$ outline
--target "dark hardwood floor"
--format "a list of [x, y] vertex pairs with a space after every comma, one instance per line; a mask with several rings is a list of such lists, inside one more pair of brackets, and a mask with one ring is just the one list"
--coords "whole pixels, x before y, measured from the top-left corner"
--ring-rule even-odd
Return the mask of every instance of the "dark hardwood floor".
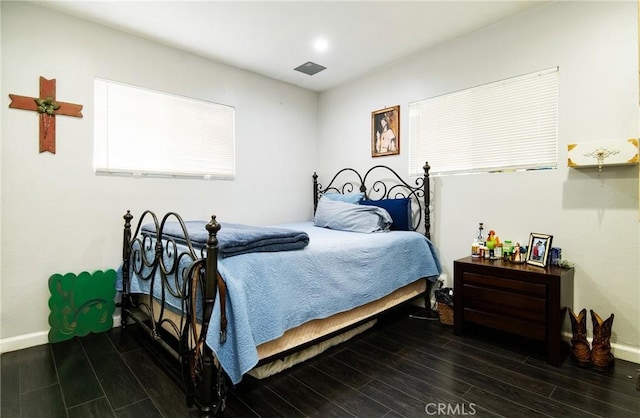
[[[640, 393], [636, 389], [636, 371], [640, 365], [616, 359], [615, 368], [606, 374], [578, 368], [568, 358], [559, 369], [548, 365], [535, 346], [511, 339], [505, 340], [485, 329], [467, 337], [454, 337], [452, 328], [433, 321], [409, 319], [406, 311], [380, 321], [377, 327], [301, 365], [262, 381], [246, 378], [234, 389], [228, 401], [227, 417], [418, 417], [439, 416], [518, 417], [546, 416], [553, 417], [640, 417]], [[195, 412], [186, 408], [182, 393], [148, 356], [135, 339], [118, 328], [109, 332], [3, 354], [1, 358], [1, 417], [179, 417], [196, 416]]]

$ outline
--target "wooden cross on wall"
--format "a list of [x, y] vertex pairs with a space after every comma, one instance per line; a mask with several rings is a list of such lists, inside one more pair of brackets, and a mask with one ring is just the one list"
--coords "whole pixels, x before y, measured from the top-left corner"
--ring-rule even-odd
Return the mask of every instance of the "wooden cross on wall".
[[11, 101], [8, 107], [26, 110], [37, 111], [39, 114], [39, 153], [50, 152], [55, 154], [56, 150], [55, 145], [55, 132], [56, 128], [55, 117], [58, 115], [63, 115], [83, 118], [81, 111], [84, 105], [56, 101], [56, 79], [48, 80], [40, 76], [40, 97], [38, 98], [9, 94]]

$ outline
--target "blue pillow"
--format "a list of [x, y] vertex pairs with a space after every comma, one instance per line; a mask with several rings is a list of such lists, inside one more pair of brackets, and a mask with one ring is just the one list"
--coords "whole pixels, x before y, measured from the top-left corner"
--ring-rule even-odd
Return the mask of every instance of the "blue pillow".
[[391, 226], [391, 230], [402, 230], [409, 231], [413, 230], [412, 214], [411, 209], [411, 198], [398, 198], [396, 199], [366, 200], [362, 200], [359, 204], [363, 205], [377, 206], [387, 210], [393, 221]]
[[356, 193], [348, 193], [344, 194], [335, 192], [328, 192], [330, 193], [325, 193], [321, 196], [334, 201], [338, 201], [357, 204], [364, 198], [364, 193], [360, 192]]

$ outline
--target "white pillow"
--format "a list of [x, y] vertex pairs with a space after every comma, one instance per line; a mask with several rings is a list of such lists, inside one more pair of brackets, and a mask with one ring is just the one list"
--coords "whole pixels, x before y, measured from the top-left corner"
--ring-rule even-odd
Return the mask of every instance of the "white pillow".
[[384, 209], [376, 206], [366, 206], [321, 198], [316, 209], [314, 220], [314, 225], [316, 226], [339, 230], [367, 233], [382, 231], [388, 231], [392, 223], [392, 219], [388, 212]]
[[327, 192], [322, 195], [321, 199], [326, 198], [331, 200], [357, 204], [364, 199], [364, 192], [350, 193], [345, 193], [345, 194], [334, 192]]

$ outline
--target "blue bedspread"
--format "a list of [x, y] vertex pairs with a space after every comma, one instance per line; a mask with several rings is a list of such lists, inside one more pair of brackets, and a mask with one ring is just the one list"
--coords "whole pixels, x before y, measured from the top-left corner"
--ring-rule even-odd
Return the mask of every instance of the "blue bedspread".
[[[220, 314], [218, 306], [214, 309], [206, 341], [215, 353], [223, 368], [234, 383], [238, 383], [246, 372], [252, 369], [258, 362], [257, 346], [283, 335], [285, 331], [313, 319], [325, 318], [381, 298], [401, 287], [422, 278], [436, 279], [441, 271], [437, 253], [432, 244], [424, 235], [411, 231], [393, 231], [384, 233], [368, 234], [332, 230], [313, 226], [311, 222], [279, 225], [283, 228], [306, 232], [310, 238], [310, 244], [302, 250], [267, 253], [257, 252], [219, 259], [218, 268], [227, 285], [227, 315], [228, 321], [226, 342], [220, 343]], [[132, 279], [132, 291], [145, 291], [144, 284]]]
[[[307, 246], [309, 242], [309, 236], [305, 232], [285, 228], [256, 226], [228, 223], [221, 223], [221, 230], [217, 233], [218, 243], [218, 252], [223, 258], [253, 252], [271, 252], [295, 250], [301, 249]], [[189, 232], [190, 239], [194, 245], [205, 245], [209, 236], [206, 226], [207, 222], [203, 221], [186, 221], [185, 224]], [[163, 236], [171, 237], [184, 244], [184, 235], [181, 225], [177, 222], [169, 222], [164, 225]], [[142, 231], [155, 233], [155, 225], [143, 225]]]
[[310, 235], [310, 244], [304, 251], [267, 254], [255, 253], [221, 260], [218, 268], [227, 284], [230, 303], [227, 307], [229, 322], [227, 340], [223, 345], [219, 340], [219, 310], [215, 311], [207, 341], [218, 357], [225, 370], [236, 384], [258, 361], [256, 346], [279, 337], [287, 330], [313, 319], [323, 318], [378, 299], [405, 285], [426, 276], [434, 280], [441, 272], [437, 255], [430, 241], [420, 233], [404, 231], [374, 234], [362, 234], [315, 227], [310, 223], [285, 225], [293, 229], [305, 231]]

